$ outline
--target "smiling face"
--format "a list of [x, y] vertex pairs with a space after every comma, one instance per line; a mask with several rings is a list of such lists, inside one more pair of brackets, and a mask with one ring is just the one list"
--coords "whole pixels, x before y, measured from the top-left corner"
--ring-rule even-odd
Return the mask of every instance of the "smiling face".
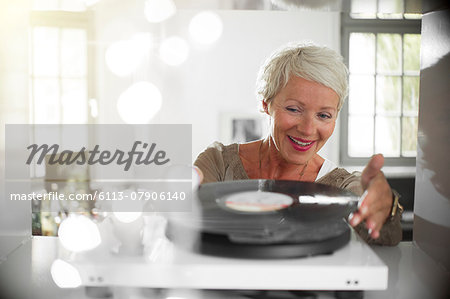
[[295, 76], [291, 76], [287, 84], [272, 100], [269, 105], [263, 103], [264, 110], [271, 116], [271, 136], [280, 157], [289, 163], [296, 164], [304, 164], [311, 160], [323, 146], [334, 131], [338, 110], [339, 97], [335, 91], [321, 84], [314, 82]]

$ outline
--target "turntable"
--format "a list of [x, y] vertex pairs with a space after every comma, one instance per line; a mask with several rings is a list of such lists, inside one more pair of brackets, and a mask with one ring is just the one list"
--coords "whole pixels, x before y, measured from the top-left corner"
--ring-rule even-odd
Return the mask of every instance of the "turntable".
[[[342, 190], [313, 183], [261, 180], [246, 180], [202, 185], [198, 191], [199, 206], [193, 213], [174, 213], [167, 219], [161, 217], [161, 223], [167, 224], [167, 230], [144, 250], [144, 255], [124, 256], [108, 254], [98, 254], [90, 261], [87, 256], [68, 260], [80, 273], [82, 285], [91, 287], [118, 286], [177, 289], [256, 290], [338, 290], [345, 291], [382, 290], [387, 288], [388, 268], [369, 247], [341, 219], [357, 208], [357, 197]], [[151, 226], [147, 225], [143, 231], [150, 230]]]
[[[292, 258], [330, 253], [344, 246], [350, 239], [350, 228], [344, 220], [349, 214], [357, 208], [358, 197], [351, 193], [337, 188], [321, 184], [293, 181], [259, 180], [244, 180], [204, 184], [198, 189], [198, 199], [201, 206], [196, 213], [183, 216], [178, 214], [170, 219], [167, 231], [168, 236], [176, 245], [183, 246], [189, 243], [198, 253], [231, 257], [254, 258]], [[194, 244], [185, 239], [186, 236], [197, 236]]]

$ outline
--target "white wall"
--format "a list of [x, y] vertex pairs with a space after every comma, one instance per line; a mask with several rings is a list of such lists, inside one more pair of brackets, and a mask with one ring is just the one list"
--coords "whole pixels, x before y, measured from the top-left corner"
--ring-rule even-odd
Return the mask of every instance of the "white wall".
[[[338, 13], [322, 12], [253, 11], [217, 10], [224, 23], [223, 34], [217, 42], [208, 47], [198, 45], [190, 37], [188, 31], [189, 20], [199, 11], [189, 10], [181, 10], [173, 17], [160, 25], [151, 24], [146, 21], [140, 8], [125, 6], [124, 1], [114, 5], [109, 1], [107, 10], [100, 6], [96, 10], [96, 39], [98, 59], [97, 70], [97, 94], [100, 105], [99, 123], [123, 123], [116, 110], [116, 101], [120, 94], [133, 82], [141, 80], [149, 80], [159, 87], [163, 95], [163, 107], [151, 122], [158, 123], [192, 123], [193, 133], [193, 158], [213, 141], [221, 139], [220, 117], [225, 113], [258, 113], [258, 104], [254, 95], [255, 78], [260, 65], [269, 54], [277, 48], [290, 41], [310, 40], [322, 45], [326, 45], [339, 51], [340, 30]], [[138, 70], [127, 78], [120, 78], [109, 72], [105, 65], [104, 54], [108, 45], [117, 40], [130, 38], [135, 32], [148, 32], [152, 35], [153, 47], [146, 60]], [[159, 60], [157, 50], [159, 43], [163, 38], [176, 34], [186, 39], [191, 47], [189, 59], [179, 67], [169, 67]], [[323, 155], [338, 163], [338, 138], [334, 136], [327, 147], [322, 150]]]

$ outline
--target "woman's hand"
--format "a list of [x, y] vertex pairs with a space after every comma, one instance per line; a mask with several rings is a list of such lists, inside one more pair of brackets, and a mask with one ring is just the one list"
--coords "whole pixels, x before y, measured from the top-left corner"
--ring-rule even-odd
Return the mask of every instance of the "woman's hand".
[[373, 156], [363, 171], [361, 179], [362, 185], [365, 191], [361, 197], [358, 210], [357, 212], [353, 213], [349, 221], [352, 226], [356, 226], [364, 220], [370, 236], [374, 239], [378, 238], [380, 235], [380, 231], [387, 218], [389, 217], [393, 201], [392, 191], [381, 169], [384, 163], [384, 158], [382, 154], [378, 154]]

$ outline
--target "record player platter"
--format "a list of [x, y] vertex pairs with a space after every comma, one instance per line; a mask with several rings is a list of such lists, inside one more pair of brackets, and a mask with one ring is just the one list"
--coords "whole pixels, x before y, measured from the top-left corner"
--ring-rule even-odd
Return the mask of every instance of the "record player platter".
[[169, 218], [166, 235], [176, 244], [204, 254], [245, 258], [290, 258], [330, 253], [347, 244], [350, 239], [350, 229], [344, 218], [357, 209], [358, 197], [350, 192], [322, 184], [293, 181], [261, 180], [242, 180], [202, 184], [197, 193], [199, 209], [191, 213], [183, 214], [176, 213]]

